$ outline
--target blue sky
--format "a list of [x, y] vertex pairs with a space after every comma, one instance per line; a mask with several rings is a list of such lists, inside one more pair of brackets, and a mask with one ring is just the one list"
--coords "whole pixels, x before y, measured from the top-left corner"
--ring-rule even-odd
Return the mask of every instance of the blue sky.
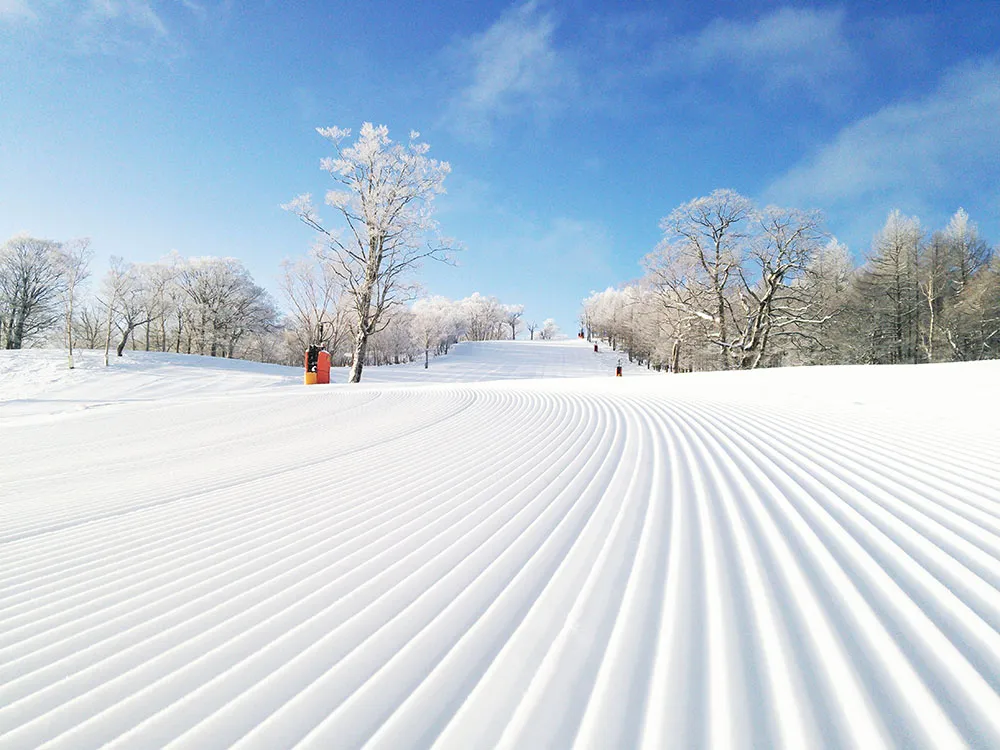
[[727, 186], [765, 203], [824, 210], [828, 228], [861, 256], [891, 208], [918, 215], [927, 229], [941, 228], [957, 207], [964, 206], [992, 244], [1000, 241], [1000, 20], [995, 2], [788, 4], [759, 2], [631, 3], [622, 11], [598, 2], [244, 2], [208, 0], [0, 0], [0, 240], [20, 231], [57, 240], [90, 235], [98, 255], [94, 270], [102, 274], [109, 254], [150, 262], [175, 249], [182, 254], [241, 257], [261, 283], [275, 290], [280, 260], [305, 253], [314, 238], [279, 206], [302, 191], [322, 195], [329, 185], [318, 164], [330, 151], [314, 127], [383, 122], [400, 139], [414, 128], [452, 168], [438, 212], [441, 229], [464, 244], [458, 267], [428, 265], [421, 275], [428, 292], [459, 298], [476, 291], [525, 304], [530, 319], [552, 317], [571, 331], [583, 296], [640, 275], [639, 261], [659, 240], [658, 220], [684, 201]]

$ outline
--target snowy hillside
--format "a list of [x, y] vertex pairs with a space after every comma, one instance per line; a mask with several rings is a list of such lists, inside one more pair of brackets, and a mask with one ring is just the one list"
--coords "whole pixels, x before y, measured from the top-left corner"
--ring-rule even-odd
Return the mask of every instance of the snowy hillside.
[[618, 355], [572, 342], [465, 344], [431, 363], [366, 370], [362, 385], [301, 386], [299, 370], [174, 355], [131, 354], [107, 372], [90, 352], [71, 374], [57, 352], [0, 352], [0, 748], [177, 747], [595, 747], [998, 747], [1000, 736], [1000, 362], [885, 368], [819, 368], [667, 376], [627, 366], [624, 379], [611, 377]]

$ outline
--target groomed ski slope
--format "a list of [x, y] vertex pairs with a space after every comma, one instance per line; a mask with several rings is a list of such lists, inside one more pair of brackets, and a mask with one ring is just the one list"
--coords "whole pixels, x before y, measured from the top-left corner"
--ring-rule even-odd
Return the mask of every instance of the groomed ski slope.
[[97, 353], [83, 352], [78, 370], [65, 372], [58, 352], [0, 352], [0, 747], [350, 748], [999, 747], [1000, 725], [1000, 363], [871, 368], [821, 368], [667, 376], [627, 366], [624, 379], [610, 377], [617, 355], [571, 342], [465, 344], [430, 365], [367, 369], [362, 386], [300, 387], [298, 370], [180, 356], [131, 354], [106, 372]]

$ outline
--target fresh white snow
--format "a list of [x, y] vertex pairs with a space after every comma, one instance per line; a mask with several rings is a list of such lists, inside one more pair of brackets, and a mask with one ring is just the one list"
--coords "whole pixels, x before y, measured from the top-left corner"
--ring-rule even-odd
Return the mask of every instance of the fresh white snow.
[[552, 747], [1000, 747], [1000, 362], [910, 367], [811, 368], [669, 376], [626, 365], [625, 378], [612, 377], [617, 355], [575, 341], [463, 344], [425, 369], [419, 364], [366, 369], [362, 385], [302, 386], [300, 370], [191, 356], [130, 353], [103, 369], [103, 353], [79, 352], [74, 372], [56, 350], [0, 353], [0, 747], [346, 747], [547, 748]]

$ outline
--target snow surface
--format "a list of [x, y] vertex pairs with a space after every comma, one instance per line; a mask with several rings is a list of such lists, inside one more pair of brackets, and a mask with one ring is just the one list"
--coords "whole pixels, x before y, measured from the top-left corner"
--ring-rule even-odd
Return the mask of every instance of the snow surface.
[[999, 747], [1000, 724], [1000, 362], [884, 368], [812, 368], [667, 376], [627, 366], [624, 379], [610, 376], [618, 355], [570, 342], [465, 344], [431, 363], [366, 370], [364, 384], [304, 387], [298, 369], [186, 356], [131, 353], [105, 371], [100, 353], [81, 352], [77, 371], [64, 370], [64, 354], [47, 350], [0, 353], [0, 748], [176, 747], [646, 747]]

